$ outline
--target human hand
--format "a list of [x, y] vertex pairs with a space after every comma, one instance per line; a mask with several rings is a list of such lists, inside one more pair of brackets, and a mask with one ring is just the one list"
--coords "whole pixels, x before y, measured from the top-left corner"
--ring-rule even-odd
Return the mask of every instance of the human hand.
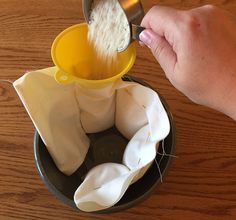
[[165, 72], [167, 77], [174, 86], [188, 97], [195, 102], [218, 110], [228, 115], [236, 120], [236, 18], [229, 13], [214, 6], [209, 5], [187, 11], [182, 11], [166, 7], [154, 6], [145, 16], [141, 25], [147, 29], [140, 34], [141, 41], [150, 48], [153, 54]]

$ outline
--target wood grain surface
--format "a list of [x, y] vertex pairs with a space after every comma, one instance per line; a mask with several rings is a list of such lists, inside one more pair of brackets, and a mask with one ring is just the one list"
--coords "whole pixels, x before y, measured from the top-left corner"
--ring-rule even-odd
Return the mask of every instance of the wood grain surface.
[[[194, 104], [175, 89], [171, 85], [165, 77], [159, 65], [152, 56], [148, 49], [141, 48], [137, 45], [138, 54], [136, 64], [130, 73], [143, 79], [160, 91], [167, 101], [175, 118], [177, 135], [176, 153], [179, 157], [173, 161], [170, 171], [164, 181], [147, 200], [133, 208], [122, 212], [110, 215], [101, 215], [83, 214], [64, 205], [49, 192], [40, 178], [34, 165], [33, 152], [33, 139], [34, 127], [11, 84], [7, 83], [0, 83], [0, 220], [12, 220], [16, 219], [29, 220], [37, 219], [50, 220], [105, 219], [109, 220], [154, 219], [236, 219], [236, 123], [229, 118], [213, 110]], [[81, 0], [0, 0], [0, 79], [6, 79], [12, 81], [16, 80], [27, 71], [53, 66], [50, 55], [50, 47], [55, 37], [64, 29], [72, 25], [84, 21], [81, 6]], [[188, 9], [209, 3], [217, 5], [236, 14], [236, 0], [142, 0], [143, 4], [146, 11], [156, 4], [165, 5], [177, 8]]]

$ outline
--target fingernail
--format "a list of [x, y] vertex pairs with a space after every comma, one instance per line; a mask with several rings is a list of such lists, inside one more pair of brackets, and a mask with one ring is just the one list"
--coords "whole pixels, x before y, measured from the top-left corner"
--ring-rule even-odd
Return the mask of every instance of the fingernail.
[[145, 31], [141, 32], [141, 34], [139, 36], [140, 40], [147, 46], [150, 48], [150, 47], [152, 40], [150, 35]]

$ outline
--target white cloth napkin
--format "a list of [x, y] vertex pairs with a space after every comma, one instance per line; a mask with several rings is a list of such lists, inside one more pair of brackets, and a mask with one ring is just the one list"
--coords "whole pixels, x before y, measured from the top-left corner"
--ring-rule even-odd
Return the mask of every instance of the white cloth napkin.
[[102, 164], [89, 171], [84, 181], [75, 192], [74, 200], [78, 208], [87, 212], [102, 210], [110, 207], [116, 204], [122, 197], [129, 186], [143, 176], [154, 160], [156, 156], [158, 143], [166, 137], [170, 130], [170, 126], [167, 114], [156, 92], [148, 88], [136, 83], [119, 81], [115, 82], [104, 88], [98, 89], [88, 89], [81, 87], [75, 83], [68, 85], [58, 85], [54, 79], [54, 75], [56, 67], [45, 69], [28, 73], [14, 82], [14, 86], [26, 109], [46, 146], [58, 169], [67, 175], [74, 173], [81, 165], [84, 162], [90, 143], [86, 133], [96, 133], [107, 129], [115, 125], [124, 136], [130, 140], [123, 157], [123, 164], [118, 164], [112, 163]]

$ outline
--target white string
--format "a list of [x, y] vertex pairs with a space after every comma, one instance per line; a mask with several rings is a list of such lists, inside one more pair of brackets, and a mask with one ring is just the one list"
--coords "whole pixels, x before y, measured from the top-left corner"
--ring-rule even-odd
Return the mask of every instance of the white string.
[[160, 180], [162, 184], [163, 182], [163, 178], [162, 173], [160, 167], [161, 162], [164, 157], [164, 156], [177, 158], [179, 157], [174, 155], [168, 154], [165, 152], [164, 144], [164, 142], [163, 140], [161, 145], [162, 149], [162, 152], [164, 153], [161, 153], [157, 151], [157, 154], [161, 156], [160, 161], [159, 159], [159, 164], [158, 162], [155, 158], [155, 160], [158, 170], [160, 176]]
[[157, 153], [158, 155], [163, 156], [171, 157], [175, 158], [179, 158], [179, 157], [174, 155], [168, 154], [165, 153], [165, 152], [162, 154], [158, 152]]
[[157, 154], [162, 155], [169, 157], [179, 158], [178, 157], [178, 156], [170, 154], [167, 154], [164, 147], [164, 142], [163, 140], [162, 144], [161, 148], [162, 147], [163, 154], [162, 154], [158, 152], [157, 153]]
[[156, 159], [155, 160], [158, 170], [160, 176], [160, 180], [162, 184], [163, 183], [163, 179], [160, 167]]

